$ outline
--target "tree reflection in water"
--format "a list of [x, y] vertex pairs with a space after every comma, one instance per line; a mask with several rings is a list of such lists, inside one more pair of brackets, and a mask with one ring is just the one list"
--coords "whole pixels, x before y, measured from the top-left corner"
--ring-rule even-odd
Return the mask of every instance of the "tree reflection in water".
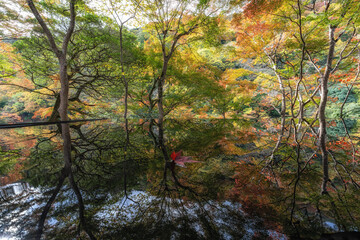
[[[115, 124], [106, 123], [96, 124], [64, 124], [53, 127], [39, 129], [36, 145], [23, 163], [23, 182], [32, 185], [17, 195], [1, 195], [0, 236], [12, 236], [31, 239], [69, 239], [73, 238], [96, 239], [262, 239], [288, 236], [292, 238], [319, 238], [322, 233], [358, 231], [359, 227], [359, 199], [358, 195], [359, 181], [356, 125], [350, 120], [342, 120], [331, 122], [328, 131], [329, 140], [328, 153], [332, 161], [329, 165], [329, 187], [325, 195], [321, 191], [323, 174], [316, 133], [317, 129], [316, 122], [304, 119], [300, 121], [281, 118], [279, 125], [275, 120], [264, 122], [241, 120], [226, 120], [198, 121], [156, 120]], [[187, 163], [185, 168], [178, 167], [170, 160], [170, 152], [181, 150], [198, 163]]]
[[[336, 120], [330, 123], [337, 130], [336, 134], [331, 134], [331, 126], [328, 130], [328, 140], [327, 153], [332, 161], [327, 167], [323, 165], [320, 148], [318, 144], [319, 137], [315, 120], [298, 119], [299, 121], [283, 118], [281, 120], [281, 129], [279, 133], [278, 140], [267, 163], [261, 170], [268, 175], [266, 179], [276, 184], [277, 188], [283, 192], [278, 200], [283, 206], [287, 206], [283, 211], [288, 214], [285, 218], [287, 222], [288, 234], [297, 238], [304, 237], [313, 239], [314, 233], [320, 233], [328, 230], [331, 225], [334, 230], [347, 232], [359, 229], [359, 183], [359, 167], [355, 159], [355, 147], [344, 119]], [[330, 183], [328, 190], [323, 186]]]

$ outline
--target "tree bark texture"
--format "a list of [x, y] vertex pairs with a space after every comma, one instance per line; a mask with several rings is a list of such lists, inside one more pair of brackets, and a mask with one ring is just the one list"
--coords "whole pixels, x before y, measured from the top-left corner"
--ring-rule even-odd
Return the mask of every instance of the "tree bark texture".
[[334, 34], [336, 27], [330, 25], [329, 30], [329, 47], [326, 66], [325, 72], [321, 80], [321, 98], [319, 106], [319, 124], [320, 122], [319, 131], [319, 146], [321, 151], [323, 168], [323, 178], [322, 185], [321, 189], [322, 193], [327, 193], [327, 182], [329, 181], [328, 164], [328, 155], [326, 145], [326, 120], [325, 111], [327, 102], [328, 92], [328, 83], [330, 75], [332, 68], [332, 63], [334, 56], [334, 51], [336, 42], [334, 38]]

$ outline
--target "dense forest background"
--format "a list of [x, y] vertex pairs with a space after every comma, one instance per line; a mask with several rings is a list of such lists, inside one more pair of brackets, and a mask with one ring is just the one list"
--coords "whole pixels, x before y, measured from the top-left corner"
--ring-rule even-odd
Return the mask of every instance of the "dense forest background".
[[[357, 29], [359, 21], [357, 3], [353, 1], [322, 2], [312, 1], [199, 1], [110, 1], [18, 1], [1, 3], [1, 90], [4, 94], [0, 97], [1, 119], [2, 123], [48, 120], [53, 121], [60, 118], [59, 111], [61, 95], [65, 94], [66, 112], [71, 119], [88, 118], [117, 118], [121, 115], [132, 118], [147, 118], [162, 115], [171, 118], [240, 118], [246, 116], [256, 117], [263, 116], [278, 117], [282, 114], [295, 117], [315, 117], [325, 110], [327, 117], [334, 118], [343, 115], [357, 117], [359, 113], [357, 88], [359, 45]], [[37, 11], [39, 18], [33, 17]]]

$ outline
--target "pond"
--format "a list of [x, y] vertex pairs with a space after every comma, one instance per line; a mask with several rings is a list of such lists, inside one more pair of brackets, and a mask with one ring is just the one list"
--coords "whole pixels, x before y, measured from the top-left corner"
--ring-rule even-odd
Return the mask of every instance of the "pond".
[[321, 239], [328, 239], [339, 231], [358, 240], [360, 209], [358, 151], [359, 134], [356, 120], [350, 119], [329, 120], [327, 145], [329, 157], [329, 179], [326, 193], [321, 191], [323, 172], [321, 153], [317, 145], [317, 122], [308, 120], [299, 121], [292, 119], [259, 119], [227, 120], [218, 119], [206, 120], [182, 120], [170, 119], [158, 122], [154, 120], [134, 120], [123, 122], [99, 121], [5, 129], [0, 129], [1, 135], [0, 170], [1, 176], [0, 201], [0, 239]]

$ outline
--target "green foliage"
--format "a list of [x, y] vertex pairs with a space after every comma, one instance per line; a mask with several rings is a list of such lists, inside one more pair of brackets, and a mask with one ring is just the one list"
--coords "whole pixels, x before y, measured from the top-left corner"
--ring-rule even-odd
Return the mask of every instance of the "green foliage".
[[[328, 90], [328, 96], [336, 99], [336, 103], [343, 103], [345, 99], [348, 92], [348, 87], [343, 84], [339, 83], [337, 84], [333, 84]], [[358, 98], [354, 90], [355, 89], [351, 90], [346, 102], [347, 103], [353, 103], [357, 102]]]
[[352, 132], [356, 132], [357, 128], [357, 123], [356, 119], [350, 119], [338, 120], [336, 119], [331, 121], [327, 130], [328, 135], [330, 139], [337, 139], [340, 137], [347, 137], [346, 132], [347, 131], [351, 133]]
[[1, 97], [0, 102], [0, 108], [4, 108], [7, 104], [9, 100], [7, 96], [3, 97]]
[[0, 153], [0, 177], [1, 175], [5, 175], [5, 176], [11, 172], [16, 164], [18, 163], [19, 157], [19, 152], [17, 151], [5, 151], [1, 150]]

